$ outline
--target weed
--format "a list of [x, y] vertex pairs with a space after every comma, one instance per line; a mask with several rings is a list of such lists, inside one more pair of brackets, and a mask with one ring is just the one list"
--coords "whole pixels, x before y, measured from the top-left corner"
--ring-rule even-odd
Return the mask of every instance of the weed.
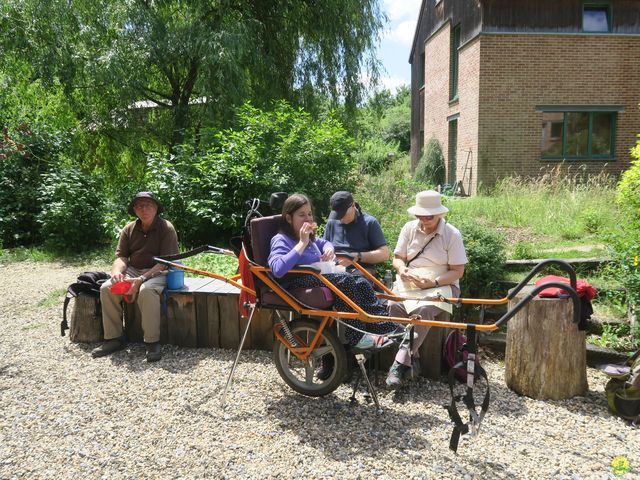
[[60, 288], [52, 291], [43, 299], [40, 300], [37, 305], [39, 307], [45, 307], [45, 308], [54, 306], [61, 303], [61, 299], [66, 293], [66, 288]]

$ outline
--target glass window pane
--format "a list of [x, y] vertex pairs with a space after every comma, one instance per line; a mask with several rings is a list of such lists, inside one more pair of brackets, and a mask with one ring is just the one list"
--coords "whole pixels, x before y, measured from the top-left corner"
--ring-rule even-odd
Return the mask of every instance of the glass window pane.
[[541, 153], [543, 157], [562, 157], [562, 142], [564, 123], [564, 112], [543, 112], [542, 121]]
[[583, 14], [583, 31], [588, 32], [609, 32], [609, 23], [608, 18], [609, 14], [609, 10], [607, 6], [603, 6], [601, 7], [584, 7]]
[[611, 156], [611, 132], [612, 128], [613, 114], [609, 113], [593, 113], [592, 148], [592, 154], [597, 155], [606, 155]]
[[589, 112], [569, 112], [567, 115], [568, 122], [567, 129], [567, 147], [566, 156], [571, 157], [583, 157], [588, 155], [588, 144]]

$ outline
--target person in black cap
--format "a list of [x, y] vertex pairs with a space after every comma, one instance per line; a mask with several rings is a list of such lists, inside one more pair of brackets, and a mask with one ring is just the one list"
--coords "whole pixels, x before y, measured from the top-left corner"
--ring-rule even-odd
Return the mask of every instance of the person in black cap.
[[375, 265], [387, 261], [389, 257], [389, 249], [380, 225], [376, 218], [363, 211], [355, 201], [351, 193], [346, 191], [338, 191], [333, 194], [330, 200], [332, 210], [329, 216], [324, 232], [323, 238], [331, 242], [334, 246], [336, 252], [348, 252], [354, 254], [357, 261], [375, 276]]
[[93, 357], [101, 357], [122, 349], [126, 344], [123, 332], [122, 317], [122, 304], [123, 294], [111, 293], [111, 285], [124, 281], [131, 283], [130, 289], [126, 292], [126, 298], [134, 298], [141, 312], [147, 361], [151, 362], [161, 360], [160, 333], [160, 296], [166, 284], [165, 265], [156, 264], [153, 260], [154, 256], [170, 255], [179, 253], [177, 235], [173, 225], [158, 215], [163, 211], [162, 205], [152, 192], [138, 192], [128, 205], [128, 213], [138, 219], [127, 224], [121, 232], [116, 252], [116, 257], [111, 270], [111, 278], [102, 285], [100, 292], [105, 342], [91, 352]]

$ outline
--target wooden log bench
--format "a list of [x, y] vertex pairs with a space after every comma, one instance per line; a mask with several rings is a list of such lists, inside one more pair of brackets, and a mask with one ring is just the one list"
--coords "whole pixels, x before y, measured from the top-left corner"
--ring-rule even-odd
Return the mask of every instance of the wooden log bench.
[[[164, 294], [161, 323], [161, 343], [190, 347], [238, 348], [243, 333], [247, 324], [247, 319], [243, 319], [239, 314], [238, 303], [239, 289], [225, 282], [209, 278], [185, 278], [185, 287], [179, 290], [166, 290]], [[264, 310], [255, 313], [244, 347], [250, 349], [271, 350], [273, 345], [273, 330], [272, 311]], [[129, 341], [139, 342], [143, 340], [140, 311], [136, 304], [127, 304], [125, 310], [125, 330]]]
[[[207, 278], [185, 278], [185, 288], [178, 290], [166, 290], [163, 296], [163, 302], [161, 322], [161, 343], [189, 347], [227, 348], [237, 349], [248, 320], [241, 318], [238, 308], [239, 289], [223, 281]], [[103, 338], [101, 319], [94, 316], [95, 305], [94, 298], [80, 295], [74, 302], [71, 325], [71, 342], [100, 342]], [[431, 328], [420, 350], [422, 376], [433, 379], [439, 379], [442, 373], [442, 346], [449, 329]], [[244, 347], [248, 349], [271, 350], [274, 342], [273, 327], [273, 311], [265, 309], [255, 313]], [[143, 342], [143, 335], [140, 311], [136, 304], [125, 304], [124, 315], [125, 331], [129, 342]], [[382, 352], [379, 358], [379, 369], [386, 371], [393, 362], [397, 349], [393, 347]], [[443, 312], [437, 319], [444, 321], [449, 320], [449, 314]]]

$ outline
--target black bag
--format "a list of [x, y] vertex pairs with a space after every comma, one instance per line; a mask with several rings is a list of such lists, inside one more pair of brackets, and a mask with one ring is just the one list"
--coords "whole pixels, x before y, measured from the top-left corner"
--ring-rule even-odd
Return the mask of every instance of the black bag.
[[65, 337], [65, 330], [69, 329], [67, 318], [67, 311], [68, 305], [71, 299], [76, 297], [81, 294], [85, 294], [93, 297], [97, 299], [96, 304], [96, 316], [101, 315], [100, 306], [100, 286], [111, 276], [105, 272], [94, 271], [92, 272], [84, 272], [77, 277], [77, 281], [69, 285], [63, 306], [63, 319], [61, 322], [61, 335]]

